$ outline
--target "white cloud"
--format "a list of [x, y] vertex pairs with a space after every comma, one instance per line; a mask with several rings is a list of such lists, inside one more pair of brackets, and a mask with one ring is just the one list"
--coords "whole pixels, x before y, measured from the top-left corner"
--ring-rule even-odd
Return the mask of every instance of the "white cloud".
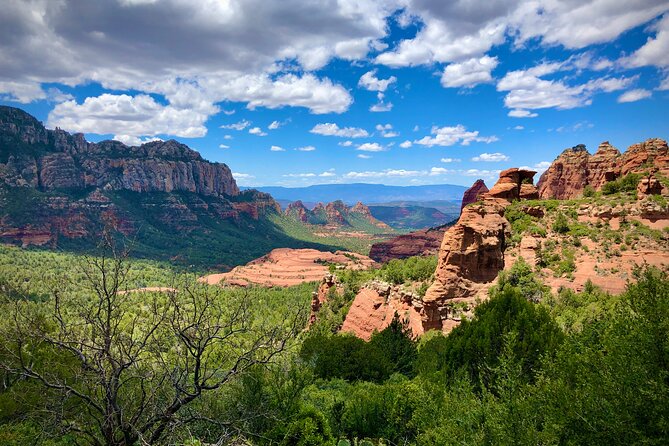
[[229, 146], [224, 144], [220, 144], [219, 147], [221, 149], [228, 149], [231, 147]]
[[251, 134], [258, 136], [267, 136], [267, 133], [263, 131], [262, 130], [260, 127], [254, 127], [249, 129], [248, 133]]
[[380, 79], [376, 77], [376, 69], [365, 73], [362, 75], [357, 85], [368, 90], [371, 91], [385, 92], [387, 88], [397, 80], [395, 76], [392, 76], [386, 79]]
[[225, 135], [224, 134], [223, 139], [227, 140], [231, 140], [234, 138], [230, 135]]
[[661, 91], [664, 91], [669, 90], [669, 74], [666, 74], [665, 72], [665, 77], [662, 79], [660, 84], [657, 89]]
[[311, 133], [323, 135], [328, 136], [334, 136], [352, 138], [365, 137], [369, 136], [368, 132], [361, 128], [352, 127], [348, 127], [340, 128], [337, 124], [333, 123], [321, 123], [314, 126], [310, 131]]
[[444, 70], [441, 79], [442, 86], [447, 87], [473, 87], [482, 83], [487, 83], [492, 81], [492, 71], [498, 64], [497, 57], [484, 56], [480, 58], [472, 58], [460, 63], [450, 63]]
[[617, 98], [617, 102], [621, 103], [625, 103], [634, 102], [651, 97], [652, 96], [652, 92], [648, 90], [644, 89], [634, 89], [625, 92]]
[[634, 67], [647, 66], [669, 67], [669, 14], [665, 14], [664, 18], [656, 23], [653, 28], [656, 33], [655, 38], [649, 38], [646, 43], [627, 58], [622, 60], [624, 64]]
[[533, 117], [537, 115], [527, 110], [548, 108], [567, 109], [586, 106], [592, 104], [592, 97], [599, 92], [611, 92], [620, 90], [625, 88], [635, 81], [636, 77], [627, 78], [623, 77], [617, 78], [608, 77], [592, 79], [586, 83], [571, 85], [567, 84], [565, 80], [553, 79], [549, 80], [541, 77], [551, 74], [574, 69], [573, 64], [561, 63], [543, 63], [529, 69], [512, 71], [508, 72], [497, 84], [497, 90], [508, 92], [504, 99], [505, 107], [512, 109], [508, 116], [517, 117]]
[[312, 178], [318, 176], [314, 173], [291, 173], [289, 174], [284, 174], [283, 177], [298, 178]]
[[281, 122], [274, 120], [276, 121], [271, 121], [273, 122], [269, 124], [268, 129], [273, 130], [278, 129], [281, 125], [283, 123], [279, 123]]
[[320, 177], [334, 177], [336, 176], [335, 169], [330, 169], [328, 170], [323, 172], [318, 175]]
[[284, 152], [285, 150], [285, 149], [279, 146], [273, 145], [270, 147], [270, 151], [277, 152]]
[[232, 115], [236, 113], [236, 110], [228, 110], [224, 109], [222, 110], [221, 110], [224, 114], [230, 116], [228, 115]]
[[233, 177], [239, 185], [248, 185], [251, 180], [255, 179], [255, 176], [250, 174], [244, 173], [234, 172], [232, 173]]
[[391, 124], [387, 124], [383, 125], [378, 123], [375, 127], [376, 130], [380, 132], [382, 136], [386, 138], [390, 138], [399, 136], [399, 132], [393, 131], [393, 128]]
[[458, 162], [462, 161], [460, 159], [452, 158], [441, 158], [440, 162], [441, 161], [443, 163], [451, 163]]
[[521, 125], [517, 125], [512, 128], [515, 130], [524, 130], [524, 126]]
[[367, 142], [360, 145], [355, 149], [359, 151], [374, 152], [379, 152], [387, 150], [386, 148], [375, 142], [371, 143]]
[[521, 118], [531, 118], [536, 117], [539, 115], [538, 114], [534, 112], [530, 112], [527, 110], [517, 109], [513, 109], [508, 112], [508, 116], [512, 117]]
[[50, 102], [58, 103], [74, 99], [72, 95], [63, 92], [57, 88], [52, 87], [45, 91], [39, 83], [30, 81], [21, 82], [11, 81], [4, 81], [0, 80], [0, 100], [16, 102], [26, 104], [39, 100], [46, 100]]
[[247, 120], [243, 120], [236, 123], [230, 124], [221, 125], [220, 128], [225, 129], [230, 129], [240, 131], [245, 129], [251, 125], [251, 122]]
[[466, 176], [472, 177], [487, 178], [496, 178], [499, 176], [500, 170], [489, 170], [471, 169], [460, 171], [459, 170], [459, 174]]
[[457, 144], [468, 145], [472, 142], [480, 142], [489, 143], [497, 141], [499, 139], [495, 136], [484, 137], [480, 136], [478, 131], [467, 131], [465, 127], [461, 125], [450, 127], [449, 126], [441, 127], [433, 126], [431, 130], [432, 136], [426, 136], [412, 143], [429, 147], [436, 146], [451, 146]]
[[412, 142], [408, 140], [406, 140], [398, 145], [402, 148], [410, 148], [412, 146]]
[[358, 154], [357, 157], [363, 159], [369, 159], [373, 157], [371, 155], [363, 154]]
[[375, 112], [387, 112], [392, 110], [393, 106], [392, 102], [384, 102], [384, 93], [378, 91], [377, 96], [378, 102], [370, 107], [368, 111]]
[[349, 147], [353, 145], [353, 142], [349, 140], [345, 140], [347, 141], [339, 142], [338, 145], [344, 147]]
[[483, 153], [479, 155], [472, 158], [472, 161], [479, 162], [497, 162], [508, 161], [511, 159], [506, 155], [499, 152], [493, 153]]
[[104, 134], [114, 134], [116, 139], [124, 137], [155, 136], [159, 134], [167, 134], [190, 138], [203, 136], [208, 132], [204, 124], [208, 116], [193, 110], [178, 109], [170, 105], [161, 105], [148, 95], [129, 96], [125, 94], [115, 95], [106, 93], [96, 97], [86, 98], [83, 103], [79, 104], [73, 100], [57, 104], [49, 114], [47, 126], [52, 127], [58, 127], [73, 132]]
[[297, 151], [307, 152], [311, 152], [316, 150], [317, 149], [313, 146], [302, 146], [304, 147], [300, 147], [293, 149]]
[[431, 167], [429, 175], [431, 176], [435, 176], [449, 174], [455, 173], [452, 170], [441, 167]]
[[381, 171], [366, 171], [360, 172], [352, 171], [345, 174], [343, 176], [350, 179], [353, 178], [357, 179], [360, 178], [381, 178], [404, 177], [408, 177], [425, 175], [427, 173], [425, 171], [421, 171], [400, 169], [388, 169]]

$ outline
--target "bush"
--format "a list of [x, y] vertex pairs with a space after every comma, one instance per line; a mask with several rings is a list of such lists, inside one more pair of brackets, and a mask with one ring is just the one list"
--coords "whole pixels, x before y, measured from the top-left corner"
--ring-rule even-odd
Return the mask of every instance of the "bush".
[[641, 174], [630, 173], [625, 176], [614, 181], [609, 182], [604, 184], [602, 188], [602, 193], [605, 195], [609, 195], [621, 192], [631, 192], [635, 191], [639, 182], [641, 178]]
[[517, 340], [513, 348], [514, 359], [521, 365], [523, 381], [532, 381], [538, 368], [541, 356], [554, 352], [563, 339], [563, 333], [545, 309], [527, 301], [518, 290], [508, 285], [496, 295], [476, 308], [473, 320], [469, 321], [465, 320], [445, 338], [436, 337], [426, 343], [419, 353], [418, 367], [436, 359], [437, 363], [431, 370], [444, 370], [449, 377], [453, 378], [459, 370], [464, 371], [474, 385], [481, 383], [489, 389], [495, 380], [490, 371], [497, 366], [503, 347], [505, 337], [511, 332], [517, 332]]
[[552, 227], [553, 231], [562, 234], [568, 233], [570, 229], [568, 220], [566, 216], [562, 213], [558, 213], [553, 223]]

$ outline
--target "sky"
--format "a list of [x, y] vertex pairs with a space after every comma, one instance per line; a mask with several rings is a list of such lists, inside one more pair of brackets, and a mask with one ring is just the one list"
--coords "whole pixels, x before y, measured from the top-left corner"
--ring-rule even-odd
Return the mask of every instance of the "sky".
[[200, 152], [205, 159], [228, 164], [240, 186], [302, 186], [327, 183], [438, 184], [470, 185], [479, 177], [492, 184], [501, 169], [523, 166], [542, 172], [563, 149], [584, 143], [592, 153], [603, 140], [624, 151], [629, 145], [653, 137], [669, 138], [669, 1], [623, 0], [446, 1], [440, 0], [97, 0], [4, 0], [0, 13], [0, 104], [21, 107], [52, 128], [84, 133], [89, 141], [116, 139], [130, 145], [157, 139], [175, 139]]

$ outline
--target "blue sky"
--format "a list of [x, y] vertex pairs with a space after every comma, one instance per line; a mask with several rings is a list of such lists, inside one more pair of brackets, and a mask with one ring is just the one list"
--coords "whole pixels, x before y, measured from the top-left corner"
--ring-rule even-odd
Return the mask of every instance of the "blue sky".
[[10, 0], [0, 14], [0, 103], [23, 108], [50, 126], [83, 133], [92, 141], [113, 138], [132, 145], [155, 138], [181, 140], [212, 161], [227, 162], [242, 186], [297, 186], [335, 182], [367, 182], [402, 185], [447, 183], [469, 185], [479, 176], [493, 183], [500, 169], [526, 165], [540, 171], [565, 148], [584, 142], [592, 152], [605, 139], [621, 150], [648, 137], [669, 137], [669, 2], [600, 0], [593, 2], [542, 0], [527, 2], [501, 0], [445, 2], [436, 0], [243, 1], [127, 0], [53, 2]]

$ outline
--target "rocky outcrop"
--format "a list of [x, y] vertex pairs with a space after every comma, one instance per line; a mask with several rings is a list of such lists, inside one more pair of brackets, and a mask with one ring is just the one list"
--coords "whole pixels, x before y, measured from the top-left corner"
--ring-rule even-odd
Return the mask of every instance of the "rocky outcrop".
[[401, 321], [405, 321], [415, 337], [424, 333], [420, 312], [421, 303], [418, 295], [399, 286], [379, 281], [372, 281], [361, 288], [353, 301], [340, 330], [342, 332], [351, 333], [365, 340], [369, 340], [374, 332], [383, 330], [390, 324], [395, 314], [399, 316]]
[[393, 259], [401, 259], [413, 256], [433, 255], [437, 254], [445, 233], [450, 224], [424, 230], [415, 231], [408, 234], [404, 234], [386, 241], [373, 244], [370, 250], [369, 257], [376, 261], [383, 263]]
[[434, 282], [427, 291], [423, 301], [421, 316], [424, 329], [450, 329], [453, 310], [452, 302], [470, 302], [484, 286], [490, 284], [504, 267], [504, 254], [510, 234], [510, 224], [504, 217], [504, 209], [512, 201], [536, 196], [536, 190], [531, 183], [535, 172], [514, 168], [500, 172], [500, 178], [490, 191], [484, 195], [482, 201], [465, 207], [457, 223], [445, 233], [439, 254], [439, 259]]
[[129, 190], [137, 192], [163, 192], [184, 191], [213, 196], [235, 196], [240, 193], [228, 165], [208, 162], [185, 145], [173, 140], [150, 142], [137, 147], [127, 146], [117, 141], [104, 141], [100, 143], [87, 143], [81, 134], [71, 135], [59, 129], [47, 130], [36, 119], [19, 109], [0, 106], [0, 181], [12, 187], [29, 186], [44, 191], [90, 187], [108, 190]]
[[470, 204], [478, 201], [483, 195], [489, 191], [488, 187], [485, 184], [484, 180], [478, 178], [471, 187], [464, 192], [461, 205], [461, 211], [466, 206]]
[[125, 235], [135, 234], [140, 227], [152, 227], [154, 233], [162, 231], [188, 233], [219, 225], [221, 219], [237, 225], [248, 217], [256, 221], [269, 212], [280, 212], [280, 207], [270, 195], [252, 190], [240, 192], [229, 168], [224, 164], [207, 162], [195, 151], [176, 141], [154, 141], [138, 146], [127, 146], [117, 141], [87, 142], [82, 134], [72, 135], [60, 129], [49, 130], [33, 117], [19, 109], [0, 106], [0, 237], [7, 242], [56, 246], [66, 239], [91, 237], [91, 245], [96, 243], [95, 236], [102, 228], [110, 225]]
[[595, 190], [600, 190], [604, 184], [631, 173], [660, 173], [664, 175], [669, 175], [669, 149], [665, 140], [654, 138], [631, 146], [622, 154], [607, 141], [602, 143], [594, 155], [590, 155], [583, 144], [563, 151], [541, 177], [538, 183], [538, 190], [541, 198], [569, 199], [582, 195], [585, 187], [589, 186]]
[[328, 273], [329, 265], [333, 264], [350, 269], [368, 269], [376, 264], [369, 258], [360, 254], [338, 251], [334, 253], [308, 249], [277, 248], [273, 250], [268, 254], [252, 261], [245, 265], [236, 267], [227, 273], [213, 274], [203, 277], [199, 280], [211, 284], [223, 284], [237, 286], [247, 286], [253, 284], [268, 286], [294, 286], [302, 283], [319, 281]]
[[352, 227], [356, 226], [356, 220], [361, 220], [369, 223], [381, 229], [389, 229], [389, 226], [373, 217], [370, 210], [367, 206], [360, 202], [351, 207], [346, 206], [344, 202], [339, 200], [324, 205], [321, 203], [317, 203], [313, 210], [307, 209], [303, 202], [299, 200], [286, 206], [285, 215], [303, 223], [307, 223], [315, 225], [328, 225], [340, 227]]
[[309, 219], [309, 211], [304, 205], [302, 201], [299, 200], [289, 204], [286, 209], [285, 212], [286, 215], [291, 217], [300, 222], [307, 223]]

